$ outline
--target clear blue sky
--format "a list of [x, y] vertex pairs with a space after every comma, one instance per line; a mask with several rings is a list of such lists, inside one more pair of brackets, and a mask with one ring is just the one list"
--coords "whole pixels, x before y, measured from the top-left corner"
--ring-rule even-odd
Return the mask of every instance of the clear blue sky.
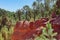
[[0, 8], [11, 11], [16, 11], [16, 10], [21, 8], [25, 5], [29, 5], [31, 7], [33, 2], [36, 0], [0, 0]]

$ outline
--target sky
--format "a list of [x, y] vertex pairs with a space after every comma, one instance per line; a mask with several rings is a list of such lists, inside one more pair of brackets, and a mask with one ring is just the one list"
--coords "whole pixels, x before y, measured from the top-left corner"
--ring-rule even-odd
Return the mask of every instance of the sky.
[[15, 11], [22, 8], [24, 5], [29, 5], [31, 7], [33, 2], [36, 0], [0, 0], [0, 8], [10, 11]]

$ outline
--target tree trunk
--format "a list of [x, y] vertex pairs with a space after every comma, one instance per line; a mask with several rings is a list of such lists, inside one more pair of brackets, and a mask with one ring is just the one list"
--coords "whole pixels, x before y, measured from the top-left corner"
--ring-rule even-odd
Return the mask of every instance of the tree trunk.
[[34, 14], [34, 22], [35, 20], [35, 12]]
[[24, 20], [28, 20], [27, 17], [27, 11], [25, 17], [27, 18]]

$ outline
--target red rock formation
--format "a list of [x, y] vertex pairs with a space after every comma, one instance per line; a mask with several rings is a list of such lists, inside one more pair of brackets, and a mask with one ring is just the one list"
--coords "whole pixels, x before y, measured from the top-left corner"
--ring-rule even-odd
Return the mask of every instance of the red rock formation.
[[32, 38], [36, 37], [34, 36], [36, 35], [40, 35], [41, 33], [41, 29], [39, 29], [40, 27], [46, 25], [44, 23], [47, 21], [46, 18], [43, 18], [34, 22], [30, 22], [30, 23], [27, 21], [22, 21], [24, 22], [21, 21], [16, 23], [16, 25], [14, 29], [14, 32], [11, 38], [11, 40], [24, 40]]

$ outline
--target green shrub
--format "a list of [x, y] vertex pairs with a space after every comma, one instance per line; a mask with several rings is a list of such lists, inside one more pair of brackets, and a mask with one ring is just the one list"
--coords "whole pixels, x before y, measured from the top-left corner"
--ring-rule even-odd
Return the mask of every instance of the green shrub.
[[42, 33], [41, 35], [35, 38], [35, 40], [57, 40], [55, 39], [57, 38], [53, 37], [57, 35], [57, 33], [54, 33], [51, 25], [48, 21], [45, 28], [43, 28]]

